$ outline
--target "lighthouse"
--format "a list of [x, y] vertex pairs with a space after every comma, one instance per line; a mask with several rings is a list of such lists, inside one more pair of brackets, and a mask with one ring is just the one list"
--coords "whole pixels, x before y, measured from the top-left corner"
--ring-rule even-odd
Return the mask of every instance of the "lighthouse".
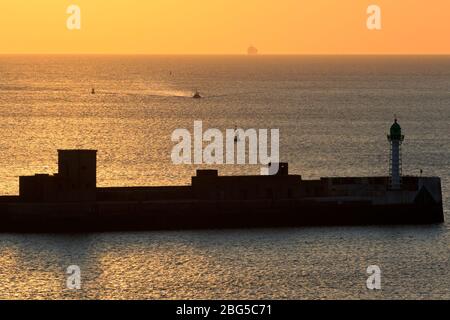
[[401, 188], [402, 165], [401, 148], [402, 143], [404, 139], [401, 128], [396, 119], [390, 129], [390, 133], [387, 137], [390, 144], [390, 161], [389, 165], [390, 175], [390, 189], [397, 190]]

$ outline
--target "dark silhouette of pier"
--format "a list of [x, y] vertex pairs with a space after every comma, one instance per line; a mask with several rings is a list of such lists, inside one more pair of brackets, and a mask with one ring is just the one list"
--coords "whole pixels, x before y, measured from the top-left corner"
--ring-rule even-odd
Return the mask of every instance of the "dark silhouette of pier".
[[323, 178], [316, 180], [303, 180], [301, 176], [289, 174], [288, 163], [280, 163], [277, 175], [259, 176], [220, 176], [217, 170], [197, 170], [191, 185], [151, 187], [96, 187], [97, 150], [58, 150], [58, 173], [19, 177], [19, 196], [0, 197], [0, 231], [19, 232], [76, 232], [132, 230], [219, 228], [287, 227], [319, 225], [415, 224], [443, 223], [442, 195], [440, 179], [435, 177], [403, 177], [401, 189], [391, 190], [389, 177], [357, 177]]

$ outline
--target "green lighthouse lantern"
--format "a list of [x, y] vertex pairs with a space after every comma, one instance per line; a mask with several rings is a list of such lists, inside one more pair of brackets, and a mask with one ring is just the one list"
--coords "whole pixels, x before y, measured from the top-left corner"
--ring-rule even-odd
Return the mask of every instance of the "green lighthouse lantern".
[[402, 140], [402, 130], [400, 125], [398, 123], [396, 118], [395, 121], [392, 125], [390, 129], [390, 139], [393, 140]]

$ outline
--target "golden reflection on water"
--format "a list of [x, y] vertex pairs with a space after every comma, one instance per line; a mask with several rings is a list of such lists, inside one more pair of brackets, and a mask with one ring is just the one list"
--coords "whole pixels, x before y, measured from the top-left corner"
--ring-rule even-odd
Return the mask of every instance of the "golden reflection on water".
[[[444, 227], [401, 228], [328, 228], [269, 230], [250, 230], [130, 233], [98, 234], [73, 236], [31, 235], [26, 237], [17, 235], [1, 235], [0, 299], [23, 298], [44, 299], [270, 299], [427, 298], [450, 298], [449, 284], [448, 233]], [[383, 290], [379, 292], [368, 291], [365, 285], [367, 279], [366, 268], [372, 264], [379, 264], [386, 275], [383, 281]], [[66, 268], [74, 263], [81, 268], [82, 289], [73, 291], [66, 288]]]
[[[214, 261], [204, 254], [192, 248], [184, 247], [180, 248], [180, 252], [161, 250], [144, 251], [137, 253], [107, 253], [99, 257], [98, 262], [98, 266], [101, 271], [100, 276], [95, 280], [99, 283], [108, 283], [108, 287], [103, 286], [99, 288], [100, 292], [106, 293], [114, 291], [114, 295], [118, 295], [127, 298], [132, 298], [138, 292], [147, 292], [148, 298], [161, 299], [166, 299], [178, 296], [189, 296], [189, 292], [193, 290], [199, 292], [206, 291], [216, 283], [220, 281], [219, 274], [215, 274], [215, 270]], [[127, 265], [127, 274], [142, 275], [146, 275], [141, 277], [133, 277], [131, 281], [123, 279], [123, 264], [119, 261], [126, 261]]]

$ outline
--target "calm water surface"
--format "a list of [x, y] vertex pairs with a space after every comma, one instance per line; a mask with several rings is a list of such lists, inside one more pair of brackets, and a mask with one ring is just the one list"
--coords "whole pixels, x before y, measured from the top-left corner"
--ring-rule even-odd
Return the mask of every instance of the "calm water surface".
[[[145, 298], [311, 298], [450, 298], [450, 225], [450, 57], [249, 57], [77, 56], [0, 56], [0, 195], [18, 194], [18, 176], [37, 173], [51, 173], [57, 171], [56, 148], [92, 148], [98, 150], [98, 185], [103, 186], [161, 185], [188, 184], [195, 171], [194, 166], [173, 166], [170, 159], [172, 130], [179, 128], [192, 129], [194, 120], [203, 120], [204, 128], [279, 128], [281, 136], [281, 158], [290, 163], [290, 170], [304, 177], [386, 175], [388, 163], [387, 131], [396, 113], [406, 135], [403, 163], [404, 174], [416, 174], [423, 168], [424, 174], [442, 177], [447, 223], [439, 226], [419, 227], [321, 228], [275, 230], [259, 230], [167, 232], [73, 235], [0, 235], [0, 298], [113, 298], [122, 299]], [[82, 272], [82, 291], [74, 292], [65, 289], [65, 269], [72, 264], [80, 265]], [[372, 292], [365, 289], [366, 267], [373, 264], [382, 268], [382, 292]], [[220, 166], [221, 174], [258, 174], [259, 166]], [[197, 87], [205, 97], [202, 101], [189, 98]], [[89, 94], [93, 86], [97, 95]]]

